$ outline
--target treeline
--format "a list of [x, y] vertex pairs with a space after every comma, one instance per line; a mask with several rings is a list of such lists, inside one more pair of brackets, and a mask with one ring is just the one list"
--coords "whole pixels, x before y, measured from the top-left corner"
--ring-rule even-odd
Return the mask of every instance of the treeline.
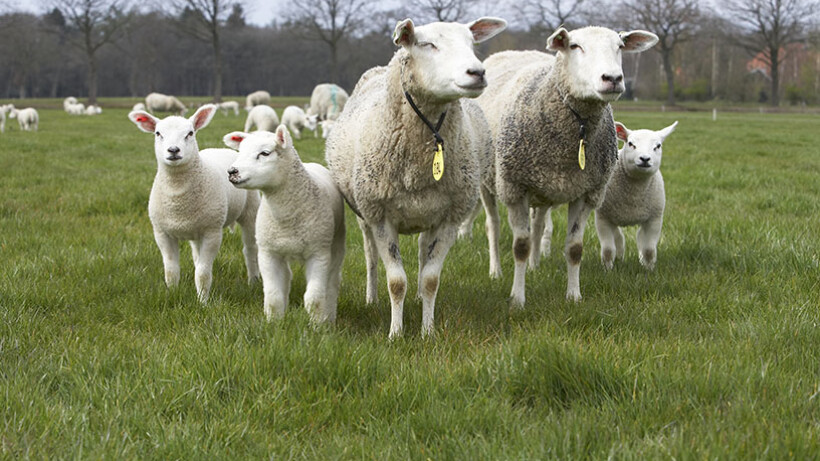
[[[373, 13], [369, 19], [370, 27], [340, 38], [337, 43], [338, 69], [330, 67], [331, 56], [327, 43], [307, 37], [302, 26], [293, 20], [262, 27], [247, 24], [240, 5], [220, 25], [222, 65], [222, 95], [241, 95], [263, 88], [274, 95], [308, 95], [316, 84], [333, 80], [350, 91], [362, 73], [372, 66], [385, 64], [395, 50], [390, 37], [395, 19], [413, 15], [407, 10]], [[115, 39], [96, 50], [96, 69], [99, 95], [110, 97], [140, 97], [153, 91], [184, 96], [212, 95], [214, 90], [214, 55], [212, 45], [185, 33], [180, 26], [181, 17], [158, 11], [143, 12], [132, 11]], [[0, 16], [0, 98], [85, 97], [89, 94], [89, 62], [83, 51], [69, 39], [77, 32], [70, 27], [60, 9], [56, 8], [43, 15], [9, 12]], [[731, 36], [746, 33], [723, 20], [701, 16], [697, 31], [676, 47], [672, 56], [675, 95], [678, 100], [702, 100], [719, 99], [731, 102], [768, 102], [771, 97], [771, 78], [757, 62], [759, 58], [740, 46]], [[784, 49], [788, 53], [781, 66], [779, 89], [785, 103], [815, 103], [820, 101], [820, 56], [816, 30], [808, 32]], [[628, 87], [626, 98], [667, 99], [668, 81], [660, 52], [649, 52], [634, 56], [624, 55], [624, 66]], [[483, 46], [480, 56], [507, 49], [542, 49], [551, 29], [538, 24], [514, 27]], [[628, 20], [617, 20], [618, 15], [599, 11], [599, 23], [621, 30], [643, 27]], [[587, 24], [577, 19], [576, 24], [568, 23], [569, 28]]]

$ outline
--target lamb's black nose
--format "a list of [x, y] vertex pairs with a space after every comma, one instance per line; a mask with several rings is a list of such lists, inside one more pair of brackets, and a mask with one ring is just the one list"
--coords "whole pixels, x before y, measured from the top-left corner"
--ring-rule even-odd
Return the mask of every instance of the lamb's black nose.
[[467, 74], [482, 79], [484, 78], [486, 71], [486, 70], [482, 68], [477, 68], [479, 69], [470, 69], [466, 71]]
[[651, 159], [650, 157], [642, 156], [638, 158], [640, 159], [638, 160], [642, 160], [640, 161], [645, 164], [649, 164], [649, 163]]
[[172, 154], [176, 154], [180, 152], [180, 148], [176, 146], [172, 146], [167, 149], [168, 152]]
[[234, 167], [233, 167], [229, 169], [228, 172], [229, 175], [234, 175], [238, 174], [238, 169]]

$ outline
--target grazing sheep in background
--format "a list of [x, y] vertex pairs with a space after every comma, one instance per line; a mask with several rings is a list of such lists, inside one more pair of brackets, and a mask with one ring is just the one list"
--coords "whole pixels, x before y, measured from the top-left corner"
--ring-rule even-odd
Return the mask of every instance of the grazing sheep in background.
[[75, 97], [71, 96], [65, 98], [63, 102], [63, 106], [65, 111], [68, 112], [68, 107], [70, 106], [78, 103], [78, 101]]
[[618, 153], [617, 165], [608, 184], [603, 202], [595, 212], [595, 221], [598, 237], [601, 244], [601, 258], [605, 268], [611, 269], [615, 258], [624, 259], [624, 236], [620, 228], [622, 226], [638, 225], [637, 240], [639, 259], [642, 265], [651, 271], [654, 267], [657, 255], [657, 246], [661, 233], [665, 203], [665, 194], [663, 178], [659, 169], [662, 157], [662, 143], [676, 128], [677, 122], [659, 131], [645, 130], [629, 130], [621, 123], [615, 122], [617, 137], [625, 143]]
[[261, 105], [267, 105], [270, 103], [271, 97], [267, 91], [261, 90], [248, 94], [246, 98], [246, 103], [245, 110], [250, 111], [254, 106]]
[[[481, 179], [479, 161], [481, 147], [470, 112], [459, 99], [477, 97], [485, 89], [484, 68], [474, 53], [473, 44], [485, 41], [503, 30], [507, 26], [503, 19], [483, 18], [469, 24], [437, 23], [416, 27], [410, 19], [398, 22], [392, 40], [400, 47], [386, 67], [374, 67], [362, 76], [327, 141], [326, 158], [333, 177], [347, 202], [360, 218], [367, 264], [367, 302], [376, 301], [377, 254], [385, 265], [391, 304], [390, 338], [402, 335], [403, 304], [407, 288], [407, 279], [399, 249], [399, 234], [419, 233], [419, 251], [418, 292], [423, 302], [422, 335], [433, 334], [435, 300], [440, 284], [440, 275], [445, 257], [456, 238], [459, 225], [471, 212], [478, 202]], [[411, 106], [410, 97], [420, 112], [430, 118], [427, 125]]]
[[230, 180], [237, 188], [261, 190], [262, 198], [256, 224], [260, 268], [264, 290], [264, 311], [268, 320], [283, 317], [288, 303], [292, 274], [289, 261], [304, 261], [307, 283], [303, 304], [314, 322], [335, 322], [345, 245], [344, 202], [327, 169], [316, 163], [302, 163], [285, 126], [280, 124], [275, 133], [263, 131], [251, 133], [234, 132], [224, 136], [225, 145], [239, 150], [239, 156], [228, 171]]
[[180, 116], [185, 114], [188, 110], [188, 109], [180, 100], [173, 96], [156, 93], [151, 93], [146, 96], [145, 104], [146, 108], [149, 112], [177, 112]]
[[139, 103], [134, 104], [132, 108], [132, 111], [145, 111], [146, 109], [146, 107], [144, 103], [139, 102]]
[[65, 109], [68, 114], [73, 115], [82, 115], [86, 114], [86, 106], [80, 102], [75, 104], [69, 104]]
[[[547, 208], [569, 202], [568, 225], [565, 252], [568, 270], [567, 300], [581, 300], [579, 277], [583, 234], [589, 213], [600, 204], [616, 158], [617, 144], [609, 101], [617, 99], [624, 90], [621, 53], [645, 51], [659, 40], [656, 35], [644, 31], [616, 32], [600, 27], [587, 27], [571, 32], [561, 27], [547, 39], [547, 49], [558, 52], [555, 57], [537, 51], [510, 51], [493, 54], [485, 62], [490, 86], [478, 100], [491, 126], [496, 147], [497, 189], [499, 198], [507, 205], [509, 221], [513, 231], [513, 247], [515, 270], [511, 293], [513, 305], [523, 306], [525, 302], [525, 274], [531, 251], [537, 254]], [[536, 207], [532, 230], [537, 239], [530, 239], [529, 207]]]
[[227, 116], [228, 111], [233, 111], [234, 115], [239, 115], [239, 103], [235, 101], [225, 101], [218, 104], [218, 108], [222, 110], [223, 114]]
[[102, 110], [100, 106], [96, 105], [90, 105], [86, 107], [85, 112], [86, 115], [94, 115], [101, 114]]
[[324, 83], [316, 86], [313, 91], [310, 100], [310, 105], [307, 114], [318, 116], [318, 120], [336, 120], [342, 112], [345, 105], [349, 98], [348, 93], [336, 84], [328, 83]]
[[154, 145], [158, 168], [149, 199], [148, 210], [154, 231], [155, 240], [162, 254], [166, 285], [171, 288], [178, 285], [180, 275], [179, 256], [179, 240], [190, 240], [195, 269], [195, 283], [200, 302], [207, 302], [212, 282], [212, 265], [222, 242], [223, 228], [238, 222], [242, 229], [243, 252], [249, 281], [255, 280], [259, 275], [255, 234], [255, 222], [260, 196], [254, 191], [241, 191], [233, 187], [227, 178], [226, 172], [237, 157], [237, 153], [229, 149], [206, 149], [199, 151], [195, 134], [210, 122], [217, 108], [210, 104], [202, 107], [189, 119], [173, 115], [161, 120], [144, 111], [131, 111], [127, 117], [141, 130], [154, 136]]
[[19, 127], [23, 131], [38, 131], [39, 117], [38, 112], [33, 108], [16, 109], [12, 106], [9, 112], [9, 118], [17, 118]]
[[301, 139], [301, 130], [306, 129], [313, 131], [315, 138], [317, 134], [317, 116], [315, 115], [308, 116], [300, 107], [291, 105], [286, 107], [283, 112], [282, 119], [282, 124], [286, 125], [296, 139]]
[[8, 105], [0, 105], [0, 133], [4, 133], [6, 120], [6, 115], [14, 106], [10, 104]]
[[280, 123], [279, 119], [274, 109], [266, 105], [256, 105], [249, 112], [245, 124], [244, 131], [249, 132], [252, 127], [256, 126], [257, 130], [273, 132]]
[[[327, 139], [331, 132], [333, 128], [335, 121], [333, 120], [324, 120], [317, 123], [321, 127], [322, 133], [322, 138]], [[314, 117], [314, 115], [310, 117]]]

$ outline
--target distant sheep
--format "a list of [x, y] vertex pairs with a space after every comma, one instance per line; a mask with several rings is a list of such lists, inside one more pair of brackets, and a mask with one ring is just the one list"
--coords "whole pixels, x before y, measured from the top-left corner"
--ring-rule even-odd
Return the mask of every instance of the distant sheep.
[[255, 224], [260, 195], [255, 191], [242, 191], [235, 188], [228, 180], [226, 172], [237, 157], [237, 153], [229, 149], [209, 149], [199, 150], [195, 135], [211, 121], [217, 107], [209, 104], [199, 108], [189, 120], [178, 116], [170, 116], [161, 120], [144, 111], [131, 111], [127, 117], [142, 131], [152, 134], [158, 167], [148, 203], [148, 212], [154, 231], [155, 240], [162, 254], [166, 286], [177, 287], [180, 277], [179, 254], [179, 241], [190, 240], [195, 268], [195, 283], [199, 300], [204, 303], [208, 300], [212, 281], [212, 265], [222, 242], [223, 228], [238, 222], [242, 229], [243, 252], [249, 281], [255, 280], [259, 275], [255, 234]]
[[336, 120], [341, 113], [349, 97], [348, 93], [336, 84], [328, 83], [324, 83], [316, 86], [311, 94], [310, 105], [307, 114], [318, 116], [318, 120]]
[[262, 201], [256, 223], [260, 267], [264, 291], [264, 311], [268, 320], [283, 317], [288, 303], [291, 280], [290, 261], [304, 261], [307, 285], [304, 297], [304, 306], [315, 323], [335, 322], [345, 246], [344, 202], [327, 169], [316, 163], [302, 163], [286, 127], [280, 124], [274, 133], [263, 131], [249, 133], [235, 132], [225, 135], [224, 141], [228, 146], [239, 150], [239, 156], [228, 171], [230, 180], [236, 187], [262, 191]]
[[80, 103], [73, 104], [69, 104], [65, 109], [68, 114], [73, 115], [84, 115], [86, 112], [86, 108], [84, 104]]
[[257, 130], [274, 132], [280, 123], [279, 119], [274, 109], [266, 105], [256, 105], [249, 112], [245, 123], [244, 132], [250, 132], [251, 127], [256, 126]]
[[12, 107], [9, 112], [9, 118], [17, 118], [19, 127], [23, 131], [38, 131], [39, 115], [36, 109], [29, 107], [30, 108], [18, 109]]
[[306, 129], [314, 132], [314, 137], [316, 137], [317, 125], [317, 116], [315, 115], [308, 116], [300, 107], [291, 105], [286, 107], [283, 112], [282, 119], [282, 124], [288, 127], [294, 138], [301, 139], [301, 130]]
[[146, 108], [149, 112], [175, 112], [179, 115], [184, 115], [188, 109], [180, 100], [173, 96], [161, 94], [162, 93], [151, 93], [146, 96], [145, 104]]
[[234, 115], [239, 115], [239, 103], [235, 101], [225, 101], [218, 104], [218, 108], [222, 111], [223, 115], [227, 115], [229, 111], [233, 111]]
[[65, 98], [63, 102], [63, 106], [65, 111], [69, 113], [68, 108], [70, 105], [78, 104], [78, 100], [74, 97], [70, 96]]
[[323, 139], [327, 139], [332, 131], [335, 121], [333, 120], [324, 120], [317, 123], [321, 128], [322, 133], [321, 135]]
[[250, 111], [254, 107], [258, 105], [266, 105], [270, 104], [271, 96], [267, 91], [261, 90], [260, 91], [256, 91], [247, 95], [246, 99], [246, 103], [245, 110]]
[[86, 107], [85, 112], [86, 115], [94, 115], [101, 114], [102, 110], [100, 106], [96, 105], [90, 105]]
[[615, 258], [624, 259], [624, 235], [619, 227], [625, 226], [638, 225], [637, 240], [639, 260], [644, 267], [650, 270], [654, 268], [657, 256], [657, 246], [661, 233], [665, 203], [664, 181], [659, 169], [661, 164], [663, 142], [675, 129], [678, 121], [659, 131], [646, 130], [629, 130], [621, 123], [615, 122], [617, 137], [624, 142], [624, 146], [618, 153], [618, 164], [608, 184], [603, 202], [595, 212], [595, 221], [598, 237], [601, 244], [601, 261], [607, 269], [611, 269]]
[[0, 105], [0, 133], [4, 133], [6, 120], [6, 115], [14, 106], [10, 104], [8, 105]]

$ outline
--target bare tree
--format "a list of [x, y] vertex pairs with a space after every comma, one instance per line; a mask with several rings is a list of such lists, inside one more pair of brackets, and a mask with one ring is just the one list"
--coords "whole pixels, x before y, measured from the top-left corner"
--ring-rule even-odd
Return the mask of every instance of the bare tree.
[[122, 34], [123, 26], [129, 21], [129, 17], [124, 11], [128, 0], [53, 0], [53, 7], [59, 9], [63, 14], [69, 32], [66, 37], [67, 42], [84, 53], [87, 67], [88, 91], [88, 99], [90, 104], [96, 104], [98, 85], [98, 53], [101, 48], [118, 40]]
[[338, 54], [341, 41], [351, 37], [363, 28], [366, 18], [374, 12], [366, 10], [375, 4], [375, 0], [292, 0], [290, 4], [292, 9], [291, 16], [297, 31], [300, 31], [305, 38], [321, 41], [328, 46], [330, 53], [330, 63], [331, 75], [334, 82], [338, 82], [340, 76]]
[[762, 60], [769, 69], [769, 75], [771, 86], [771, 105], [778, 106], [780, 102], [780, 65], [786, 57], [786, 45], [801, 39], [806, 28], [816, 16], [820, 4], [819, 0], [727, 0], [726, 7], [728, 19], [741, 27], [746, 33], [736, 37], [738, 44], [752, 55]]
[[698, 24], [699, 10], [699, 0], [627, 0], [623, 3], [625, 8], [640, 26], [656, 34], [660, 41], [655, 48], [661, 55], [667, 86], [667, 95], [666, 102], [671, 105], [675, 105], [675, 71], [673, 67], [673, 55], [676, 47], [690, 38]]
[[583, 14], [583, 9], [589, 0], [525, 0], [519, 1], [513, 0], [511, 3], [512, 8], [516, 11], [521, 21], [527, 24], [532, 28], [538, 28], [544, 31], [553, 31], [563, 25], [569, 28], [571, 22], [580, 18]]
[[173, 0], [171, 4], [176, 13], [180, 30], [197, 40], [211, 45], [213, 60], [213, 97], [215, 102], [221, 102], [222, 96], [222, 76], [223, 62], [221, 36], [221, 30], [227, 18], [234, 10], [235, 5], [239, 5], [241, 10], [240, 0]]
[[432, 21], [453, 22], [463, 20], [466, 14], [470, 3], [475, 3], [475, 0], [409, 0], [407, 4], [409, 11], [419, 16], [415, 19], [425, 22]]

